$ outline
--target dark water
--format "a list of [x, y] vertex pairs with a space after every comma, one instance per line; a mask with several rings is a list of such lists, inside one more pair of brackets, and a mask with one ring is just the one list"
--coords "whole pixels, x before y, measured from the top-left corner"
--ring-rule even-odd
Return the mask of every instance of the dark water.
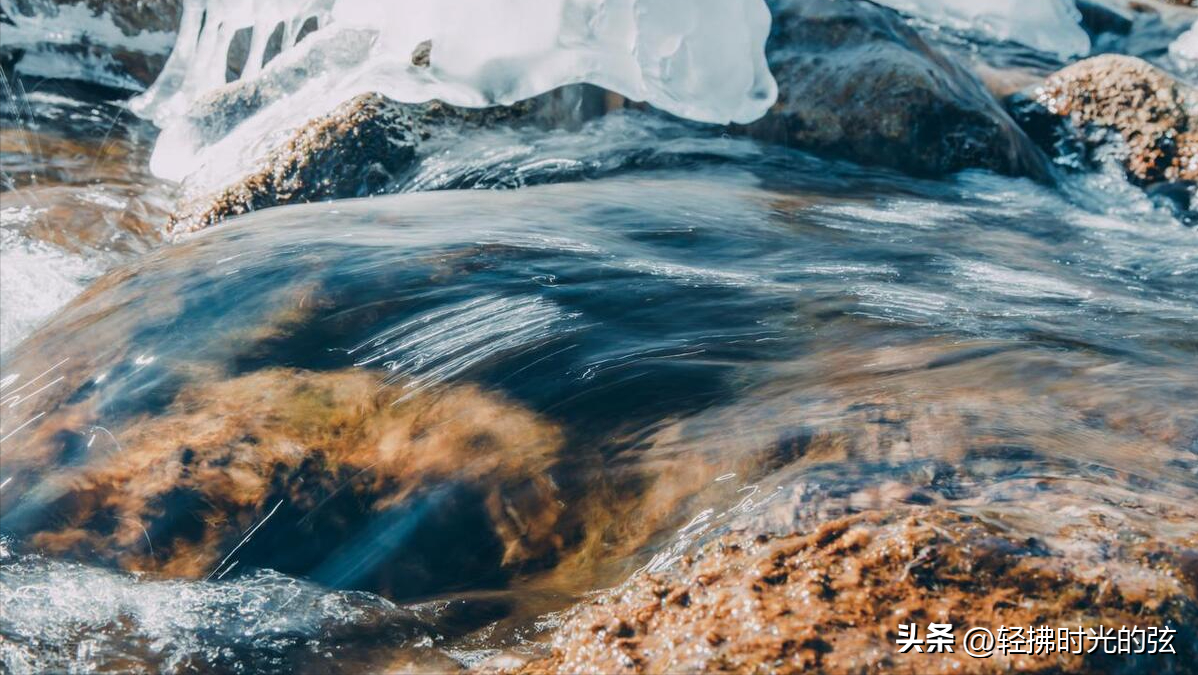
[[[1089, 559], [1102, 558], [1104, 529], [1082, 536], [1063, 534], [1101, 515], [1115, 536], [1193, 541], [1198, 490], [1198, 267], [1198, 231], [1183, 227], [1115, 174], [1066, 177], [1058, 187], [974, 172], [936, 183], [819, 159], [636, 114], [610, 116], [576, 134], [499, 130], [434, 146], [398, 191], [493, 187], [519, 190], [454, 190], [272, 209], [244, 217], [124, 262], [24, 342], [6, 347], [3, 363], [3, 560], [0, 659], [11, 672], [41, 672], [94, 662], [101, 672], [368, 672], [412, 666], [437, 671], [475, 663], [537, 637], [581, 594], [617, 583], [638, 567], [664, 567], [712, 533], [732, 527], [792, 528], [832, 513], [928, 502], [987, 515]], [[561, 440], [544, 466], [569, 526], [554, 556], [517, 567], [456, 567], [448, 561], [489, 540], [484, 522], [460, 515], [458, 491], [487, 489], [465, 466], [437, 475], [395, 510], [348, 520], [313, 553], [300, 510], [259, 505], [247, 542], [222, 548], [222, 579], [179, 581], [112, 570], [99, 556], [42, 557], [28, 537], [55, 525], [56, 476], [113, 460], [129, 430], [178, 413], [192, 388], [280, 370], [367, 374], [400, 404], [470, 384], [560, 430]], [[360, 588], [345, 571], [404, 563], [434, 569], [409, 584]], [[39, 449], [51, 431], [61, 452], [48, 460]]]

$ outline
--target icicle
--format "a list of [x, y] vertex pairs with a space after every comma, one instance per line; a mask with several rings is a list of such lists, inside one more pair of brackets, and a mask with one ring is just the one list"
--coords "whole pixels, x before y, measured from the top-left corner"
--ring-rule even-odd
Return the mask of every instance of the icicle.
[[[684, 117], [707, 122], [748, 122], [762, 115], [776, 98], [776, 87], [765, 60], [764, 49], [771, 19], [764, 0], [398, 0], [187, 0], [177, 46], [157, 83], [133, 103], [133, 110], [164, 127], [151, 167], [158, 175], [178, 180], [202, 168], [214, 176], [227, 175], [261, 155], [262, 143], [360, 93], [375, 91], [406, 103], [435, 99], [470, 107], [513, 103], [567, 84], [589, 82]], [[224, 82], [230, 46], [238, 30], [253, 30], [245, 66], [235, 83]], [[281, 21], [297, 37], [314, 17], [319, 28], [299, 42], [284, 40], [279, 54], [262, 66], [272, 32]], [[222, 115], [236, 122], [214, 139], [212, 126], [196, 118], [219, 110], [222, 95], [234, 101]], [[412, 64], [412, 55], [418, 44], [432, 44], [429, 64]]]

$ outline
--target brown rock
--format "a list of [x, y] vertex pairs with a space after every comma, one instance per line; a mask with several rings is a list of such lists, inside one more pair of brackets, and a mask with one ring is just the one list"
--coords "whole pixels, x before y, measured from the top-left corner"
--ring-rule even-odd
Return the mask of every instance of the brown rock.
[[892, 10], [856, 0], [831, 0], [824, 2], [780, 2], [777, 7], [766, 53], [780, 88], [778, 102], [764, 118], [740, 130], [754, 137], [857, 162], [891, 167], [919, 175], [941, 175], [969, 168], [981, 168], [1014, 175], [1047, 176], [1043, 157], [975, 77], [929, 46]]
[[332, 586], [368, 589], [398, 597], [422, 594], [468, 582], [483, 584], [500, 582], [508, 572], [553, 559], [562, 543], [555, 530], [562, 508], [547, 472], [562, 441], [559, 429], [500, 397], [463, 385], [398, 401], [403, 392], [400, 386], [381, 386], [367, 371], [313, 372], [273, 368], [234, 378], [185, 386], [166, 410], [105, 429], [98, 440], [85, 437], [93, 413], [89, 404], [66, 405], [47, 418], [26, 444], [5, 451], [6, 472], [25, 496], [6, 510], [6, 525], [43, 552], [173, 577], [198, 578], [225, 576], [235, 565], [305, 575]]
[[206, 195], [183, 204], [170, 218], [170, 228], [176, 233], [201, 229], [231, 216], [282, 204], [367, 196], [378, 192], [413, 160], [422, 124], [409, 108], [377, 94], [364, 94], [346, 102], [330, 113], [313, 120], [296, 132], [267, 156], [259, 169], [214, 195]]
[[[1075, 147], [1088, 155], [1113, 146], [1127, 169], [1127, 177], [1138, 185], [1151, 188], [1166, 185], [1186, 187], [1192, 192], [1194, 182], [1198, 181], [1198, 92], [1135, 56], [1106, 54], [1065, 67], [1028, 94], [1012, 98], [1010, 105], [1021, 122], [1042, 145]], [[1063, 128], [1052, 119], [1065, 119], [1069, 123]]]
[[[1192, 640], [1198, 605], [1174, 572], [1179, 556], [1144, 555], [1142, 559], [1104, 562], [1093, 568], [1079, 566], [1035, 540], [1015, 536], [989, 521], [935, 508], [849, 516], [806, 531], [778, 537], [727, 536], [704, 547], [695, 560], [660, 574], [637, 574], [624, 585], [572, 610], [554, 637], [551, 655], [518, 667], [520, 673], [753, 673], [1003, 673], [1186, 672], [1198, 652]], [[974, 659], [963, 650], [964, 634], [974, 626], [996, 631], [1003, 625], [1024, 627], [1169, 626], [1179, 631], [1174, 640], [1178, 655], [1153, 658], [1101, 654], [1001, 655]], [[898, 653], [898, 624], [918, 623], [922, 639], [930, 622], [952, 624], [956, 640], [953, 653]], [[671, 601], [685, 594], [686, 603]]]
[[431, 56], [432, 44], [431, 40], [427, 40], [418, 44], [413, 51], [411, 58], [411, 62], [413, 66], [423, 68], [429, 67], [431, 63]]
[[[512, 105], [476, 109], [457, 107], [438, 101], [419, 104], [403, 104], [376, 93], [362, 94], [344, 103], [331, 112], [311, 120], [266, 156], [257, 169], [214, 194], [205, 194], [185, 200], [170, 218], [170, 229], [176, 233], [198, 230], [239, 214], [278, 205], [360, 197], [379, 194], [414, 163], [419, 144], [435, 133], [468, 127], [475, 128], [501, 124], [526, 123], [569, 127], [602, 112], [602, 89], [575, 84]], [[194, 126], [205, 136], [219, 138], [270, 98], [260, 82], [237, 83], [211, 96], [192, 113]]]
[[[1079, 130], [1101, 130], [1115, 133], [1125, 146], [1125, 163], [1130, 179], [1142, 185], [1163, 182], [1193, 182], [1198, 180], [1198, 93], [1141, 59], [1119, 55], [1102, 55], [1073, 64], [1054, 74], [1035, 90], [1035, 101], [1050, 113], [1067, 118]], [[1093, 137], [1089, 144], [1094, 146], [1101, 137]]]

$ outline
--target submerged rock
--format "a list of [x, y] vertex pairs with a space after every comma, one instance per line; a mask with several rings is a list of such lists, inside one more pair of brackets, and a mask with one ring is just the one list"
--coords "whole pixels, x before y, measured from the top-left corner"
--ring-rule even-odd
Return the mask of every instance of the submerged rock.
[[766, 54], [780, 89], [778, 101], [764, 118], [740, 130], [761, 139], [863, 163], [892, 167], [920, 175], [940, 175], [970, 168], [981, 168], [1012, 175], [1047, 176], [1047, 166], [1037, 150], [975, 77], [929, 46], [892, 10], [856, 0], [834, 0], [826, 2], [778, 2]]
[[[914, 508], [844, 517], [784, 536], [725, 535], [666, 573], [636, 575], [622, 586], [572, 610], [556, 634], [551, 655], [516, 668], [521, 673], [759, 672], [763, 667], [778, 673], [997, 673], [1186, 672], [1196, 654], [1192, 635], [1198, 609], [1184, 573], [1188, 558], [1172, 556], [1147, 543], [1130, 560], [1078, 566], [1068, 555], [1032, 538], [1023, 538], [992, 521], [941, 509]], [[1085, 653], [1091, 644], [1083, 638], [1082, 654], [1000, 654], [976, 659], [964, 650], [964, 634], [974, 626], [997, 632], [1000, 626], [1041, 627], [1059, 628], [1170, 627], [1176, 654], [1148, 656]], [[922, 640], [930, 622], [952, 624], [955, 649], [936, 653], [898, 652], [899, 624], [919, 624]]]
[[[185, 386], [165, 410], [105, 430], [99, 444], [114, 443], [117, 451], [101, 452], [78, 429], [94, 414], [89, 401], [61, 407], [39, 427], [32, 441], [5, 453], [6, 472], [26, 496], [6, 510], [5, 529], [26, 536], [33, 547], [43, 552], [172, 577], [217, 579], [239, 568], [269, 568], [336, 587], [367, 589], [395, 597], [420, 595], [455, 586], [501, 582], [510, 571], [552, 560], [562, 542], [555, 531], [561, 508], [548, 469], [562, 440], [558, 428], [500, 397], [465, 385], [398, 401], [403, 392], [362, 371], [322, 372], [269, 368], [239, 377]], [[28, 481], [48, 464], [59, 467], [34, 484]]]
[[1089, 165], [1112, 155], [1123, 165], [1131, 181], [1152, 191], [1179, 192], [1186, 196], [1178, 200], [1191, 211], [1197, 209], [1193, 187], [1198, 178], [1198, 92], [1139, 58], [1117, 55], [1103, 55], [1072, 64], [1049, 77], [1041, 86], [1010, 98], [1009, 106], [1034, 139], [1063, 161]]

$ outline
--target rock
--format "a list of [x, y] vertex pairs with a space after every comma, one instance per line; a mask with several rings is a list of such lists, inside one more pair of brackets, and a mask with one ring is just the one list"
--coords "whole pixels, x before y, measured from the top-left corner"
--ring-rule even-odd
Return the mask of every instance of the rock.
[[1122, 163], [1131, 181], [1152, 191], [1179, 191], [1188, 196], [1188, 210], [1195, 210], [1194, 184], [1198, 179], [1198, 92], [1137, 57], [1107, 54], [1077, 62], [1050, 76], [1042, 85], [1011, 97], [1007, 105], [1033, 139], [1063, 162], [1076, 154], [1084, 168], [1112, 154]]
[[259, 169], [216, 194], [193, 199], [183, 205], [170, 217], [170, 229], [176, 233], [200, 229], [231, 216], [282, 204], [359, 197], [377, 193], [413, 161], [421, 132], [421, 122], [412, 110], [378, 94], [365, 94], [346, 102], [330, 113], [315, 119], [296, 132], [267, 156]]
[[429, 39], [420, 43], [415, 47], [411, 56], [411, 62], [414, 67], [426, 68], [431, 65], [431, 57], [432, 43]]
[[1107, 33], [1123, 36], [1128, 35], [1131, 31], [1135, 20], [1129, 9], [1113, 6], [1101, 0], [1077, 0], [1077, 7], [1081, 15], [1083, 27], [1092, 38]]
[[987, 169], [1006, 174], [1045, 178], [1049, 173], [1044, 158], [974, 76], [933, 49], [893, 11], [858, 0], [833, 0], [826, 2], [778, 2], [766, 53], [780, 88], [778, 102], [764, 118], [739, 130], [752, 137], [861, 163], [887, 166], [919, 175], [937, 176], [969, 168]]
[[[597, 87], [578, 85], [559, 89], [514, 105], [474, 109], [456, 107], [437, 101], [420, 104], [403, 104], [376, 93], [363, 94], [345, 102], [328, 114], [311, 120], [268, 154], [256, 170], [215, 193], [185, 199], [172, 214], [169, 225], [172, 232], [181, 233], [203, 229], [232, 216], [277, 205], [380, 195], [415, 162], [420, 144], [434, 134], [463, 129], [523, 123], [570, 127], [605, 111], [604, 92]], [[235, 84], [220, 95], [199, 105], [194, 126], [205, 137], [219, 138], [262, 103], [257, 83]]]
[[[1177, 580], [1189, 554], [1170, 554], [1146, 544], [1134, 560], [1101, 562], [1094, 566], [1080, 566], [1035, 538], [1023, 538], [994, 523], [1003, 519], [977, 518], [943, 509], [914, 508], [844, 517], [783, 536], [733, 534], [716, 539], [670, 572], [637, 575], [621, 586], [570, 611], [554, 637], [551, 655], [507, 672], [552, 673], [772, 672], [777, 673], [1000, 673], [1185, 672], [1198, 654], [1192, 636], [1198, 612], [1193, 590]], [[1168, 626], [1177, 631], [1173, 642], [1178, 655], [1154, 660], [1151, 666], [1135, 655], [1075, 654], [970, 656], [964, 649], [964, 635], [972, 628], [1043, 626], [1064, 627]], [[923, 640], [931, 622], [952, 624], [955, 649], [937, 653], [898, 652], [899, 624], [917, 624]]]
[[[62, 68], [51, 65], [47, 71], [45, 63], [53, 64], [64, 59], [78, 62], [78, 77], [109, 86], [137, 89], [150, 85], [161, 70], [172, 47], [182, 12], [182, 0], [14, 0], [2, 21], [5, 25], [5, 46], [0, 52], [0, 62], [6, 73], [14, 70], [36, 76], [49, 76]], [[56, 31], [47, 31], [46, 24], [55, 25]]]
[[6, 451], [6, 472], [26, 496], [5, 511], [5, 531], [19, 534], [44, 553], [171, 577], [198, 578], [225, 576], [232, 568], [270, 568], [337, 587], [367, 589], [394, 597], [411, 597], [461, 585], [499, 583], [512, 571], [554, 559], [562, 542], [556, 530], [562, 507], [547, 471], [562, 441], [558, 428], [500, 397], [465, 384], [395, 402], [404, 394], [401, 386], [380, 385], [374, 374], [359, 370], [320, 372], [278, 368], [184, 386], [164, 410], [105, 429], [118, 452], [98, 452], [78, 425], [95, 413], [88, 401], [61, 405], [23, 446]]
[[16, 15], [58, 17], [65, 7], [83, 8], [95, 16], [105, 16], [126, 36], [133, 37], [145, 31], [173, 33], [177, 30], [182, 13], [183, 0], [13, 0], [12, 6]]

